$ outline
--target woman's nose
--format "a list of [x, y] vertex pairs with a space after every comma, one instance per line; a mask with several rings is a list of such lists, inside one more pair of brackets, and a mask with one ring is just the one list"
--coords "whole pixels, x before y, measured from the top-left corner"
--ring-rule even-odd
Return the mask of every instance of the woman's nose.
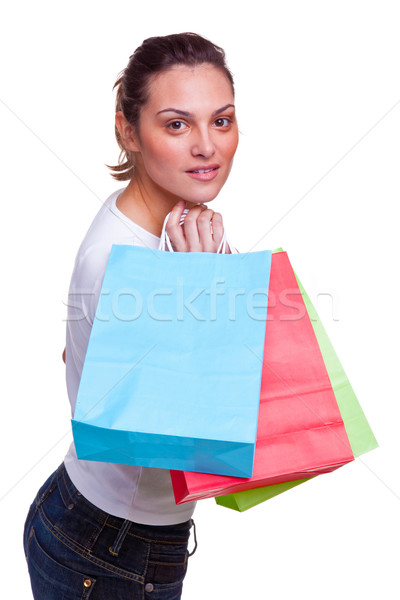
[[211, 135], [208, 130], [203, 130], [197, 132], [195, 137], [193, 138], [192, 153], [193, 156], [201, 156], [205, 158], [209, 158], [213, 156], [215, 152], [215, 146]]

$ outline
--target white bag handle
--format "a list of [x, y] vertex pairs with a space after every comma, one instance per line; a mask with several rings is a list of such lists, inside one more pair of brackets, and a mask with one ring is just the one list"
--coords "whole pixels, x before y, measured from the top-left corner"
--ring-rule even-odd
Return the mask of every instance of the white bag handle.
[[[174, 252], [170, 239], [166, 231], [166, 227], [170, 214], [169, 212], [166, 216], [164, 221], [158, 249], [161, 250], [167, 250], [167, 247], [170, 252]], [[226, 253], [227, 244], [233, 254], [238, 253], [236, 249], [232, 246], [227, 237], [224, 228], [224, 232], [219, 246], [216, 253]], [[185, 209], [181, 215], [179, 224], [182, 225], [186, 216], [190, 209]]]

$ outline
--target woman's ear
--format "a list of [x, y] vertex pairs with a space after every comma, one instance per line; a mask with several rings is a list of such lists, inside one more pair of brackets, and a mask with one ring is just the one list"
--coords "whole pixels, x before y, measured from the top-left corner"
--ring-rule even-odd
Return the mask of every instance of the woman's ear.
[[117, 111], [115, 117], [115, 124], [119, 132], [122, 141], [125, 148], [133, 152], [140, 152], [140, 148], [136, 141], [136, 137], [135, 132], [133, 127], [127, 120], [122, 111]]

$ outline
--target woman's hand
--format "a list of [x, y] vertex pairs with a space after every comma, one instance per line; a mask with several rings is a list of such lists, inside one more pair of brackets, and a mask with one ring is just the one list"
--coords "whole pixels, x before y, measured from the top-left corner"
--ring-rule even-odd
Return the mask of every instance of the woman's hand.
[[[223, 236], [224, 228], [221, 214], [210, 209], [203, 205], [198, 205], [190, 209], [185, 217], [184, 224], [180, 225], [180, 218], [186, 206], [185, 202], [181, 201], [176, 204], [172, 210], [166, 226], [166, 231], [171, 241], [174, 250], [180, 252], [217, 252], [219, 246]], [[231, 252], [227, 247], [227, 253]]]

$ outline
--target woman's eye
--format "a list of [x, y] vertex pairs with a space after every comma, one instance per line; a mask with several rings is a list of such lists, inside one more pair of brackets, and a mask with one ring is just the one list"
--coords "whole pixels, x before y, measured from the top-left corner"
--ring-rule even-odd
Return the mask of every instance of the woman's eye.
[[178, 131], [182, 130], [187, 126], [181, 121], [173, 121], [167, 125], [167, 128], [172, 129], [170, 130]]
[[219, 118], [215, 121], [215, 125], [219, 128], [223, 127], [227, 127], [232, 123], [231, 119], [225, 118]]

